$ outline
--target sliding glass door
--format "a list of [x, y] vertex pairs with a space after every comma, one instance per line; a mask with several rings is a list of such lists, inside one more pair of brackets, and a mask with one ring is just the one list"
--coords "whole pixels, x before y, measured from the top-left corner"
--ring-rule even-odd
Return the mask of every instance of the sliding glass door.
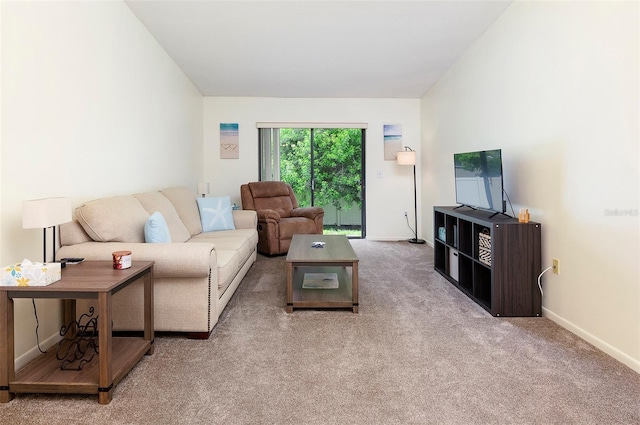
[[261, 128], [260, 133], [260, 180], [281, 180], [291, 185], [301, 206], [320, 206], [325, 210], [324, 229], [326, 234], [344, 234], [350, 237], [360, 238], [365, 236], [364, 162], [365, 130], [360, 128]]

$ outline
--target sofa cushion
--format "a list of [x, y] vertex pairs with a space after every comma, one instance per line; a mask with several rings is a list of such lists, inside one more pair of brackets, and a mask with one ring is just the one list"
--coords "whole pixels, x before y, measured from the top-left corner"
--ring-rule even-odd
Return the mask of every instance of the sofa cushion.
[[242, 257], [234, 250], [220, 250], [216, 249], [217, 262], [218, 294], [222, 294], [227, 289], [240, 268]]
[[155, 191], [153, 192], [140, 193], [132, 195], [136, 198], [149, 214], [153, 214], [156, 211], [160, 213], [166, 222], [170, 235], [171, 242], [186, 242], [191, 236], [170, 200], [160, 192]]
[[[222, 250], [231, 251], [236, 251], [241, 258], [245, 258], [254, 250], [258, 240], [256, 231], [247, 229], [237, 229], [239, 230], [203, 233], [193, 238], [188, 242], [193, 243], [213, 243], [215, 247], [216, 251]], [[218, 237], [207, 237], [204, 235], [210, 235], [217, 234], [220, 233], [232, 233], [225, 236], [225, 235]]]
[[236, 228], [235, 230], [208, 232], [204, 232], [191, 238], [190, 242], [201, 242], [214, 243], [224, 238], [237, 238], [246, 240], [256, 246], [258, 239], [256, 228]]
[[218, 282], [218, 288], [221, 294], [231, 282], [238, 270], [239, 265], [243, 264], [246, 260], [255, 250], [258, 239], [257, 231], [254, 229], [238, 229], [234, 230], [210, 232], [205, 232], [195, 236], [188, 243], [213, 243], [217, 254]]
[[196, 197], [195, 193], [184, 187], [173, 187], [171, 188], [167, 188], [160, 191], [164, 196], [166, 196], [173, 205], [186, 228], [191, 236], [201, 233], [202, 229], [198, 207], [195, 201]]
[[171, 243], [172, 241], [168, 226], [164, 218], [160, 212], [156, 211], [149, 218], [146, 223], [144, 228], [145, 240], [146, 243]]
[[235, 229], [230, 201], [230, 199], [227, 195], [226, 197], [198, 198], [197, 202], [200, 214], [203, 232], [207, 232], [223, 230], [233, 230]]
[[131, 196], [115, 196], [117, 197], [102, 198], [85, 203], [76, 209], [76, 218], [85, 231], [94, 241], [103, 242], [144, 242], [144, 226], [149, 216], [138, 200]]

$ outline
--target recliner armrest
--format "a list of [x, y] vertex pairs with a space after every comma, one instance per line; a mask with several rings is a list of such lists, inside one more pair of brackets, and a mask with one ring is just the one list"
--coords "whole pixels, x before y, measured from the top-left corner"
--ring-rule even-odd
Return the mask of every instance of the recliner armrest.
[[270, 209], [265, 209], [261, 210], [258, 210], [257, 213], [258, 222], [270, 222], [279, 223], [281, 218], [280, 214], [274, 210]]
[[305, 217], [314, 220], [318, 217], [324, 215], [324, 210], [320, 207], [304, 207], [300, 208], [296, 208], [291, 211], [291, 217]]

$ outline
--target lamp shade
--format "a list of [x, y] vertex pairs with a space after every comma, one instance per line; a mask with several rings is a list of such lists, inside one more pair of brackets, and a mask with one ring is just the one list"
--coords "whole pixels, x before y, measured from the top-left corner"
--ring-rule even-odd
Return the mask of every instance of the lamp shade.
[[208, 183], [198, 183], [197, 188], [198, 194], [203, 196], [209, 194], [210, 186], [210, 184]]
[[68, 222], [72, 220], [71, 198], [60, 197], [58, 198], [51, 198], [23, 201], [23, 228], [45, 228]]
[[398, 152], [397, 153], [397, 164], [400, 165], [409, 165], [411, 166], [416, 164], [416, 152], [414, 151], [400, 151]]

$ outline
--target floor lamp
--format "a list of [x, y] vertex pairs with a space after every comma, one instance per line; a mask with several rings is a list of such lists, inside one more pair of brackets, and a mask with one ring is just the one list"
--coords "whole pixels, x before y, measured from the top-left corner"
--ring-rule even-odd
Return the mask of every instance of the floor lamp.
[[23, 201], [23, 228], [43, 228], [43, 262], [47, 263], [46, 246], [46, 236], [47, 228], [53, 227], [53, 261], [55, 261], [55, 250], [56, 246], [55, 227], [60, 224], [68, 222], [72, 220], [71, 207], [71, 202], [70, 198], [48, 198], [42, 199]]
[[415, 227], [414, 234], [415, 232], [415, 237], [411, 239], [408, 239], [408, 242], [418, 244], [424, 244], [426, 240], [418, 239], [417, 234], [417, 197], [416, 174], [416, 152], [409, 147], [405, 146], [404, 149], [406, 150], [397, 152], [397, 165], [406, 165], [413, 166], [414, 192], [414, 207]]

